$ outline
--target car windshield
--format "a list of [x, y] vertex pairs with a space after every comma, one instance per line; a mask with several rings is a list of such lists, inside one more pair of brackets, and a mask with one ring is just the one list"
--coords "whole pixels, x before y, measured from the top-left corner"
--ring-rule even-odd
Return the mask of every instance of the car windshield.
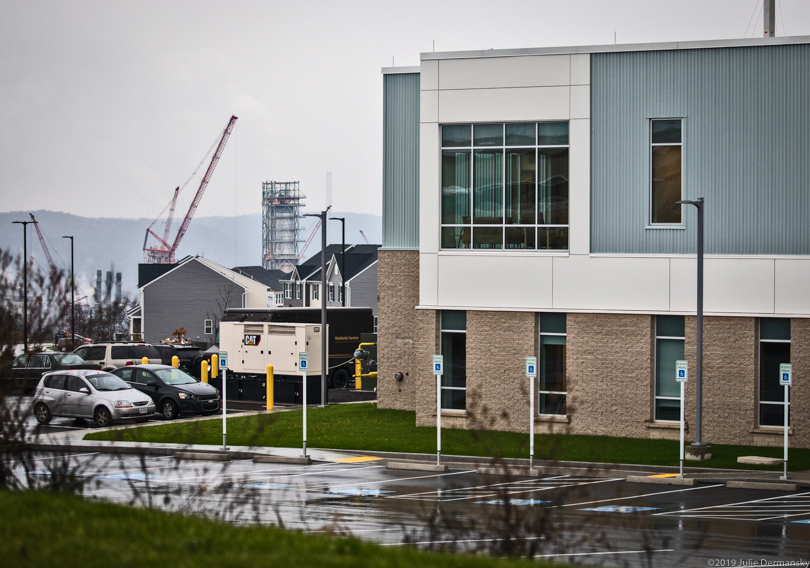
[[169, 369], [156, 369], [154, 373], [168, 385], [178, 385], [196, 383], [197, 381], [186, 373], [175, 368]]
[[127, 390], [132, 388], [131, 386], [119, 378], [110, 374], [99, 374], [97, 375], [87, 376], [86, 378], [95, 389], [99, 391], [108, 391]]
[[75, 354], [71, 353], [54, 354], [54, 358], [59, 362], [64, 365], [79, 365], [85, 363], [84, 359]]

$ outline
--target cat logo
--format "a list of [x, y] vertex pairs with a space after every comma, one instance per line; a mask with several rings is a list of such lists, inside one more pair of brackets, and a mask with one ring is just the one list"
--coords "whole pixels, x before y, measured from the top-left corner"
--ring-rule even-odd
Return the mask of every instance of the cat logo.
[[258, 346], [261, 340], [261, 335], [252, 335], [244, 334], [243, 345], [248, 346]]

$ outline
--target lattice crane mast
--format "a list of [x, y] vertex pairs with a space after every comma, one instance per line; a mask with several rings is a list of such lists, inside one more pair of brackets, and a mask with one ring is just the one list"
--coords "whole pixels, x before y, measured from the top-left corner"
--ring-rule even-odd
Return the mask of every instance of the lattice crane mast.
[[[186, 232], [225, 147], [238, 117], [232, 115], [220, 139], [210, 163], [202, 179], [199, 187], [183, 220], [173, 243], [169, 245], [168, 238], [168, 231], [170, 227], [170, 220], [166, 222], [169, 227], [164, 232], [165, 238], [161, 238], [151, 230], [151, 225], [147, 232], [144, 247], [144, 252], [148, 262], [164, 264], [175, 262], [175, 253]], [[147, 248], [146, 243], [149, 234], [153, 235], [162, 246]], [[175, 201], [179, 189], [175, 193]]]

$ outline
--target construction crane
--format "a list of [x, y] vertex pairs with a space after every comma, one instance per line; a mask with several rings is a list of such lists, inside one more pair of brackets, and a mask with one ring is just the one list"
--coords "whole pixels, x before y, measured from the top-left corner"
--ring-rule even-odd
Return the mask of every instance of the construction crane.
[[[181, 224], [174, 241], [170, 244], [168, 240], [170, 228], [177, 197], [181, 189], [177, 188], [171, 204], [171, 208], [163, 238], [150, 229], [154, 223], [147, 229], [144, 242], [144, 253], [147, 263], [164, 264], [174, 263], [176, 251], [187, 230], [229, 138], [238, 117], [232, 115], [228, 124], [224, 130], [211, 160], [188, 210]], [[158, 241], [159, 246], [147, 247], [147, 241], [150, 234]]]
[[[305, 258], [305, 253], [321, 225], [321, 219], [319, 218], [316, 223], [313, 229], [303, 247], [301, 251], [300, 258]], [[330, 204], [325, 211], [327, 214], [331, 208]]]
[[368, 239], [367, 238], [365, 234], [362, 230], [359, 230], [359, 231], [365, 242], [365, 244], [370, 244]]

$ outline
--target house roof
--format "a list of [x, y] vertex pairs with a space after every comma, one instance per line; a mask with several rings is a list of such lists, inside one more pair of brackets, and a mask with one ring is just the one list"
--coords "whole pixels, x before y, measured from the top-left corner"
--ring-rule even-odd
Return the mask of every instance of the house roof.
[[253, 279], [263, 284], [274, 291], [280, 291], [283, 287], [280, 282], [289, 278], [289, 274], [283, 271], [274, 269], [270, 270], [264, 268], [260, 266], [244, 266], [240, 267], [233, 267], [233, 271]]
[[[346, 256], [345, 260], [346, 274], [342, 276], [344, 281], [349, 281], [377, 260], [377, 253], [381, 245], [375, 244], [353, 244], [346, 247]], [[298, 272], [302, 280], [320, 280], [321, 258], [320, 252], [298, 266]], [[327, 246], [327, 263], [335, 262], [334, 268], [340, 271], [341, 265], [342, 244]]]

